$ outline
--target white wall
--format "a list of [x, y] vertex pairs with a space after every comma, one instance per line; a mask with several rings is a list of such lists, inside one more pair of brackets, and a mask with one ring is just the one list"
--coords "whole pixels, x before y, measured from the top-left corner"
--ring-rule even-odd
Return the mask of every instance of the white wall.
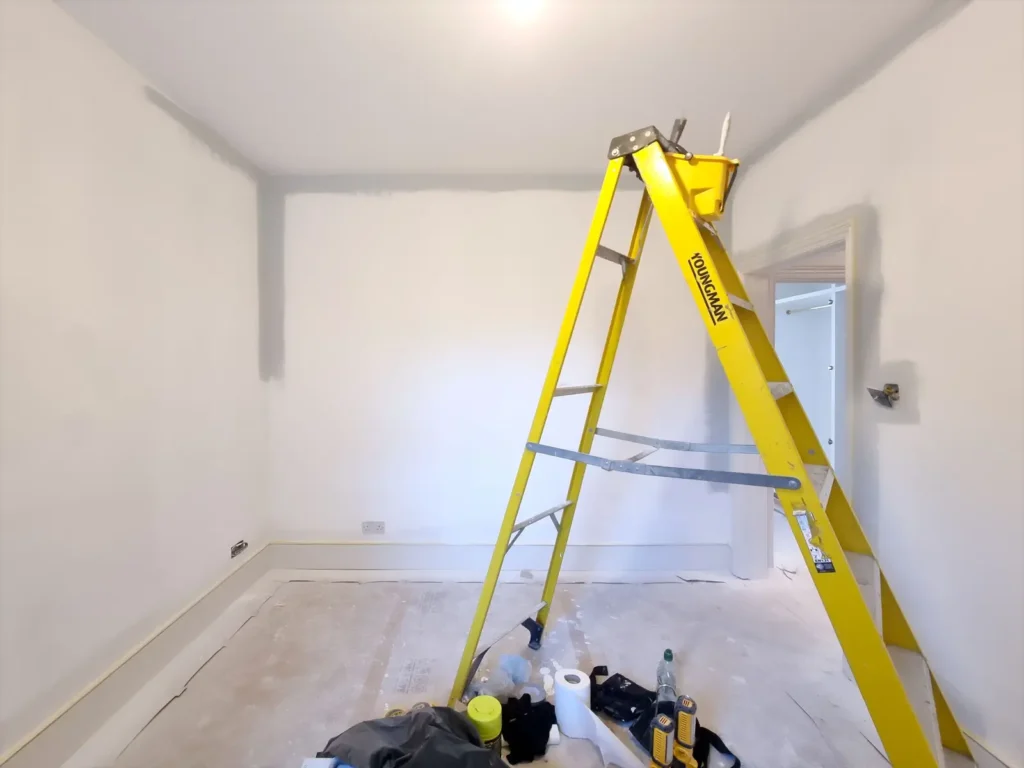
[[788, 230], [851, 206], [861, 206], [866, 218], [856, 268], [857, 390], [895, 380], [903, 398], [898, 410], [886, 412], [863, 395], [857, 399], [853, 501], [878, 549], [881, 563], [962, 724], [1014, 765], [1024, 764], [1024, 556], [1024, 510], [1021, 475], [1024, 459], [1024, 318], [1020, 293], [1024, 282], [1024, 175], [1024, 5], [1018, 2], [982, 2], [978, 0], [904, 51], [875, 77], [807, 125], [747, 172], [737, 188], [732, 235], [736, 251], [754, 248]]
[[256, 356], [256, 215], [254, 182], [223, 163], [144, 97], [144, 81], [48, 0], [0, 1], [0, 434], [0, 753], [43, 720], [230, 568], [229, 546], [241, 537], [257, 544], [263, 527], [264, 425]]
[[[288, 196], [286, 226], [286, 374], [272, 397], [274, 486], [273, 525], [281, 538], [358, 540], [362, 520], [384, 520], [389, 541], [492, 545], [506, 503], [597, 196], [596, 191], [431, 191], [385, 194], [303, 194]], [[705, 396], [713, 375], [705, 365], [710, 345], [659, 223], [651, 228], [602, 419], [605, 427], [668, 438], [705, 440], [713, 417]], [[728, 496], [704, 484], [591, 470], [587, 476], [570, 544], [727, 543], [729, 535]], [[592, 382], [621, 272], [616, 265], [598, 260], [561, 383], [582, 384]], [[564, 499], [571, 464], [540, 456], [522, 510], [523, 517]], [[556, 399], [544, 440], [575, 449], [588, 400], [580, 396]], [[625, 250], [640, 196], [627, 190], [618, 196], [604, 243]], [[618, 458], [630, 457], [639, 447], [598, 438], [594, 452]], [[700, 455], [657, 453], [649, 461], [705, 466]], [[537, 525], [525, 532], [523, 543], [553, 542], [553, 527]]]

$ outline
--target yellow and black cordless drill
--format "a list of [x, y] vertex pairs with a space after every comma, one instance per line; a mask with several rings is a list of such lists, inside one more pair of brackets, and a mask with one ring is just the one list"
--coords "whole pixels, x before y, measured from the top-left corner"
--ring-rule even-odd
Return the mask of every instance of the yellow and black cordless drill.
[[673, 763], [675, 725], [672, 717], [664, 714], [660, 714], [654, 718], [652, 725], [652, 742], [651, 751], [652, 761], [649, 768], [671, 768]]
[[680, 696], [676, 701], [673, 720], [674, 734], [673, 755], [676, 765], [682, 768], [698, 768], [698, 764], [693, 754], [696, 738], [696, 716], [697, 706], [694, 700], [687, 696]]

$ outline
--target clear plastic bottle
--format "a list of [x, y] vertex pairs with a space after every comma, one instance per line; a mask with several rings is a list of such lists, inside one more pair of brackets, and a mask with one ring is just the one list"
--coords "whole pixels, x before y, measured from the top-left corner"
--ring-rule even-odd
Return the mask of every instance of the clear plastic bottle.
[[672, 649], [665, 649], [663, 658], [659, 663], [657, 669], [657, 702], [665, 701], [674, 703], [677, 697], [676, 688], [676, 679], [674, 667], [674, 659]]

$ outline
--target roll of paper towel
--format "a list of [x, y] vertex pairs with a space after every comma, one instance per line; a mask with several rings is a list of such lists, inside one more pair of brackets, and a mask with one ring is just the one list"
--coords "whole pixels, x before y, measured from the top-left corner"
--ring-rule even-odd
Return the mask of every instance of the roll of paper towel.
[[563, 669], [556, 672], [554, 684], [555, 712], [558, 728], [566, 737], [588, 739], [598, 747], [605, 765], [614, 765], [623, 768], [644, 768], [644, 763], [619, 740], [615, 735], [590, 709], [590, 679], [583, 671], [572, 669]]
[[590, 738], [592, 732], [590, 702], [590, 678], [583, 671], [572, 669], [561, 669], [556, 672], [554, 683], [555, 715], [560, 731], [566, 736], [572, 738]]

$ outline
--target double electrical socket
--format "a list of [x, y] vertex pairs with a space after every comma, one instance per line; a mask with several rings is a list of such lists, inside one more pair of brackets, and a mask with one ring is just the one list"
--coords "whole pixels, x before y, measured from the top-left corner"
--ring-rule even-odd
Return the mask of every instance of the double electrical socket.
[[362, 521], [362, 535], [381, 535], [385, 534], [385, 521]]

